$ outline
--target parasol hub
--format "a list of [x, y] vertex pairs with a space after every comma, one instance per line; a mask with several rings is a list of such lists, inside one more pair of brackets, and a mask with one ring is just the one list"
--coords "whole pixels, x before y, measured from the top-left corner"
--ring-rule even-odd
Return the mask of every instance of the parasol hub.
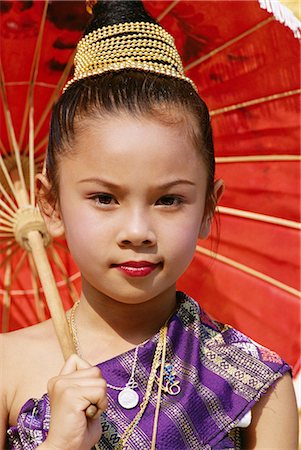
[[15, 217], [14, 232], [15, 238], [19, 245], [23, 248], [28, 252], [32, 251], [31, 250], [29, 239], [29, 233], [33, 231], [38, 231], [41, 235], [43, 239], [44, 246], [46, 247], [50, 244], [51, 240], [50, 236], [48, 232], [44, 221], [39, 211], [36, 207], [28, 205], [18, 209]]

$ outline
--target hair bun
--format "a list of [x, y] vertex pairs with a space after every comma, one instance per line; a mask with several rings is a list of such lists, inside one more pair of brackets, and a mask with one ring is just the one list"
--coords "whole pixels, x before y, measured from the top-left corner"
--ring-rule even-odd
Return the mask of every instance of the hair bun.
[[99, 0], [92, 6], [93, 16], [84, 33], [85, 35], [95, 30], [103, 27], [120, 23], [137, 22], [144, 22], [157, 23], [146, 11], [141, 1], [133, 0]]

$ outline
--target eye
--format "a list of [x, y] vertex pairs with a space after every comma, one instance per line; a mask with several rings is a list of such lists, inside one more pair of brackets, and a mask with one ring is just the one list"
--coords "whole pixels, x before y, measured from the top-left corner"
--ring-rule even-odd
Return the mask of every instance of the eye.
[[173, 207], [181, 205], [183, 203], [183, 199], [181, 197], [174, 195], [168, 195], [161, 197], [156, 203], [156, 205], [164, 206], [169, 207]]
[[98, 193], [100, 194], [96, 194], [90, 197], [93, 201], [94, 200], [97, 205], [111, 205], [116, 204], [118, 203], [116, 199], [110, 194], [104, 193]]

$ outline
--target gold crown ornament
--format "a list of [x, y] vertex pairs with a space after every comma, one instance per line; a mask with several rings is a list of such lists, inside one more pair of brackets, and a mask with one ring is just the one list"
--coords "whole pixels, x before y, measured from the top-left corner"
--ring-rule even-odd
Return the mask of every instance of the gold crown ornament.
[[192, 80], [185, 76], [183, 66], [172, 36], [168, 33], [160, 26], [156, 24], [147, 22], [131, 22], [105, 26], [95, 30], [86, 35], [79, 41], [74, 61], [75, 68], [73, 77], [65, 86], [64, 91], [73, 83], [78, 80], [110, 71], [119, 71], [125, 69], [132, 69], [155, 73], [185, 80], [191, 84], [196, 91], [198, 90]]

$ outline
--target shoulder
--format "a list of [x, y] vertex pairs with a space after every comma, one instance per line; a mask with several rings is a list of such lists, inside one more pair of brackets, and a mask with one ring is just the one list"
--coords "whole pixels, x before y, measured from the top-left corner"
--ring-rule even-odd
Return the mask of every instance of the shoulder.
[[[241, 421], [248, 412], [252, 411], [253, 416], [246, 440], [245, 449], [273, 448], [278, 449], [278, 444], [273, 437], [273, 428], [277, 427], [275, 434], [285, 449], [293, 449], [296, 437], [296, 407], [289, 366], [279, 355], [257, 343], [239, 331], [231, 327], [212, 320], [200, 307], [196, 302], [184, 295], [178, 316], [180, 320], [179, 327], [181, 331], [181, 346], [185, 340], [189, 345], [190, 352], [184, 357], [189, 361], [193, 360], [199, 379], [199, 384], [203, 389], [207, 389], [207, 404], [209, 397], [213, 406], [209, 411], [210, 420], [220, 425], [222, 417], [223, 428], [218, 435], [207, 435], [206, 442], [212, 447], [223, 440], [234, 429], [239, 426]], [[283, 439], [286, 427], [288, 422], [288, 433], [287, 442], [284, 446]], [[265, 430], [268, 426], [270, 431], [265, 435]]]
[[[9, 364], [5, 364], [7, 369], [12, 369], [15, 365], [19, 365], [19, 362], [22, 361], [22, 367], [26, 360], [32, 361], [38, 358], [40, 359], [45, 352], [50, 348], [54, 350], [57, 346], [56, 338], [51, 319], [44, 322], [22, 329], [2, 334], [3, 352], [5, 357], [5, 362], [9, 361]], [[24, 358], [25, 354], [27, 358]]]
[[291, 370], [290, 366], [276, 353], [257, 343], [239, 331], [228, 325], [222, 324], [211, 319], [194, 300], [186, 296], [184, 300], [184, 311], [181, 318], [184, 328], [189, 327], [199, 340], [200, 344], [200, 365], [206, 367], [210, 373], [215, 374], [225, 381], [228, 389], [245, 398], [249, 403], [251, 408], [267, 390], [272, 385], [287, 372]]
[[5, 361], [10, 363], [5, 365], [10, 377], [20, 373], [20, 367], [30, 370], [31, 367], [34, 368], [43, 366], [44, 364], [49, 365], [49, 361], [58, 356], [60, 356], [60, 349], [58, 341], [56, 337], [52, 321], [51, 319], [46, 321], [29, 327], [4, 334], [3, 337], [5, 350], [4, 351]]
[[235, 366], [245, 367], [246, 371], [250, 371], [255, 370], [264, 377], [264, 373], [268, 382], [272, 373], [277, 374], [275, 380], [286, 372], [291, 370], [290, 366], [275, 352], [258, 343], [238, 330], [227, 324], [223, 324], [212, 319], [194, 300], [190, 299], [190, 301], [197, 305], [199, 318], [200, 335], [202, 339], [202, 345], [206, 354], [210, 356], [213, 360], [220, 361], [225, 358], [231, 365], [231, 361]]
[[53, 328], [52, 321], [49, 320], [42, 323], [23, 329], [1, 335], [1, 357], [3, 374], [2, 393], [9, 416], [10, 423], [14, 423], [18, 413], [25, 401], [32, 397], [39, 397], [46, 392], [48, 379], [60, 372], [63, 363], [63, 359], [57, 339]]
[[252, 421], [250, 426], [243, 431], [243, 448], [250, 449], [264, 448], [283, 449], [291, 450], [298, 448], [298, 415], [295, 395], [291, 376], [287, 373], [272, 386], [269, 389], [263, 397], [256, 403], [252, 409]]

